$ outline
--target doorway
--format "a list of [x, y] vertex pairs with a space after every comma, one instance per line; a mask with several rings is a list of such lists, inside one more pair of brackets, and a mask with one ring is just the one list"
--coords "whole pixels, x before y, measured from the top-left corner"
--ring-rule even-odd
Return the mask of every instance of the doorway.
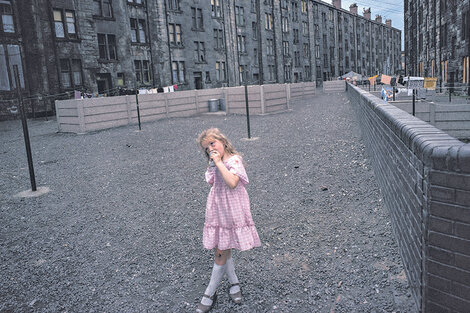
[[194, 79], [195, 89], [203, 89], [202, 80], [202, 72], [195, 72], [193, 73]]
[[96, 74], [96, 79], [98, 90], [98, 94], [101, 95], [110, 95], [112, 86], [111, 81], [111, 75], [108, 73], [99, 73], [101, 74]]

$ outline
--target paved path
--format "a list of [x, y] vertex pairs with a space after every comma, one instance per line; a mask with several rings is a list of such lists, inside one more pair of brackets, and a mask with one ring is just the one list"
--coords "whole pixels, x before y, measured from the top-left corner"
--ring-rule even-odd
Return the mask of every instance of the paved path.
[[0, 312], [193, 312], [208, 281], [212, 265], [211, 252], [202, 249], [201, 240], [205, 202], [209, 187], [203, 180], [205, 162], [195, 143], [198, 132], [212, 126], [219, 127], [243, 154], [250, 180], [248, 190], [252, 203], [252, 211], [263, 245], [251, 251], [233, 253], [244, 294], [244, 303], [239, 306], [229, 303], [226, 280], [219, 288], [219, 300], [214, 312], [416, 312], [391, 230], [388, 213], [383, 206], [373, 173], [364, 150], [356, 117], [344, 94], [320, 95], [294, 104], [291, 112], [251, 117], [252, 135], [260, 139], [246, 141], [246, 118], [242, 116], [202, 116], [145, 123], [140, 133], [135, 125], [83, 135], [57, 134], [54, 121], [30, 121], [31, 140], [38, 186], [47, 186], [52, 191], [38, 198], [17, 198], [16, 194], [29, 188], [29, 178], [20, 121], [0, 122], [0, 281]]

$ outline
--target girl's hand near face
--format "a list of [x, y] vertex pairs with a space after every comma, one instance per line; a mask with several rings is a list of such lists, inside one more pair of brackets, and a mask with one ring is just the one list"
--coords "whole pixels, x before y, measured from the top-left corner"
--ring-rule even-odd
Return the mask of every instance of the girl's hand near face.
[[210, 153], [210, 158], [215, 162], [213, 163], [217, 164], [222, 161], [221, 158], [221, 157], [218, 151], [214, 150]]

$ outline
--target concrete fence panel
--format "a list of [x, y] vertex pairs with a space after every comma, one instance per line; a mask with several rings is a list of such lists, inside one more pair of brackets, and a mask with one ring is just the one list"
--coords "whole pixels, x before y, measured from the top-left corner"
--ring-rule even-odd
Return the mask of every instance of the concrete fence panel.
[[396, 238], [414, 299], [419, 312], [467, 312], [470, 305], [470, 219], [470, 144], [465, 144], [437, 128], [378, 98], [359, 88], [348, 85], [348, 95], [360, 121], [363, 138], [383, 196], [385, 205], [390, 212], [394, 234]]
[[[56, 101], [56, 109], [59, 132], [87, 133], [85, 132], [138, 123], [137, 104], [135, 95], [125, 96]], [[246, 114], [245, 86], [183, 91], [171, 93], [143, 94], [138, 95], [140, 116], [142, 121], [152, 121], [169, 117], [185, 117], [208, 112], [208, 100], [213, 99], [225, 99], [226, 113]], [[292, 89], [296, 98], [300, 97], [309, 96], [315, 93], [315, 83], [258, 85], [248, 86], [248, 94], [250, 114], [261, 114], [288, 110]]]
[[[415, 116], [418, 118], [435, 126], [441, 130], [454, 137], [460, 139], [470, 139], [470, 105], [466, 104], [453, 105], [449, 104], [440, 104], [432, 102], [416, 101], [415, 104]], [[411, 114], [412, 112], [412, 102], [408, 100], [406, 101], [392, 101], [389, 103]]]
[[346, 89], [346, 84], [344, 80], [335, 80], [333, 81], [324, 81], [323, 84], [323, 92], [327, 93], [344, 92]]

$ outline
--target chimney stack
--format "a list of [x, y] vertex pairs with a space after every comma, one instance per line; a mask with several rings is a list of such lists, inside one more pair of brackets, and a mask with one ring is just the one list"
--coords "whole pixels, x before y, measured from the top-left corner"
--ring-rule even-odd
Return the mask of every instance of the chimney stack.
[[357, 15], [358, 13], [358, 7], [356, 3], [352, 3], [354, 4], [351, 4], [349, 8], [351, 13]]
[[364, 18], [366, 18], [368, 20], [372, 19], [371, 18], [371, 10], [369, 7], [368, 9], [364, 9], [363, 14]]
[[341, 9], [341, 0], [332, 0], [332, 1], [333, 7], [334, 5], [337, 9]]
[[382, 16], [380, 15], [376, 15], [375, 21], [379, 23], [382, 23]]
[[390, 19], [386, 19], [386, 24], [388, 27], [392, 27], [392, 20]]

